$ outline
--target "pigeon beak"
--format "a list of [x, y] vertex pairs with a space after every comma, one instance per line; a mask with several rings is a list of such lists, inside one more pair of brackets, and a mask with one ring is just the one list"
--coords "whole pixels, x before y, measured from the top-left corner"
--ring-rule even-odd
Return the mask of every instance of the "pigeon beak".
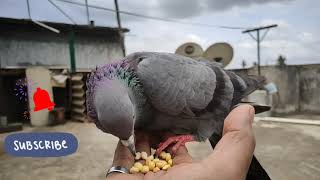
[[133, 156], [135, 156], [136, 152], [135, 146], [135, 142], [134, 135], [131, 135], [128, 140], [121, 140], [121, 143], [129, 149]]

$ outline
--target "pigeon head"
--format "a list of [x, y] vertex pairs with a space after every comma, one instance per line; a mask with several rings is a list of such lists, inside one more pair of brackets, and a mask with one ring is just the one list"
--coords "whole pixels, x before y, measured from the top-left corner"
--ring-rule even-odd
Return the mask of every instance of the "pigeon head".
[[103, 66], [98, 68], [92, 72], [87, 81], [87, 106], [88, 116], [93, 119], [97, 127], [104, 132], [109, 133], [119, 138], [123, 145], [127, 146], [132, 153], [135, 153], [135, 148], [134, 129], [136, 118], [139, 118], [139, 106], [142, 102], [140, 97], [142, 89], [139, 83], [139, 81], [134, 72], [130, 70], [123, 62], [118, 64], [112, 64]]
[[98, 120], [102, 130], [113, 135], [117, 137], [121, 140], [122, 144], [128, 147], [132, 153], [135, 153], [134, 138], [135, 107], [130, 97], [128, 88], [121, 82], [114, 80], [109, 80], [99, 84], [96, 88], [94, 100], [94, 104], [96, 111]]

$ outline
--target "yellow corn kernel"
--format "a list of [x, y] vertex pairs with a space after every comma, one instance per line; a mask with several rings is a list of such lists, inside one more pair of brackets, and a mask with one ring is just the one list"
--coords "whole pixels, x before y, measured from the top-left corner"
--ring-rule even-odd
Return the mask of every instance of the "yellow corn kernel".
[[173, 161], [174, 160], [170, 159], [167, 161], [170, 166], [172, 166], [173, 165]]
[[145, 173], [149, 172], [149, 167], [147, 166], [143, 166], [141, 170], [141, 172], [145, 174]]
[[162, 151], [159, 156], [163, 159], [165, 159], [166, 155], [166, 152]]
[[156, 158], [152, 161], [156, 163], [160, 161], [160, 159]]
[[162, 170], [166, 170], [170, 168], [170, 165], [168, 164], [164, 166], [163, 165]]
[[154, 173], [158, 172], [159, 170], [160, 172], [160, 168], [159, 167], [155, 167], [153, 170]]
[[170, 153], [166, 153], [166, 155], [164, 159], [167, 161], [169, 161], [171, 158], [171, 154]]
[[146, 160], [148, 156], [146, 152], [141, 152], [141, 158], [145, 160]]
[[158, 161], [160, 162], [156, 162], [156, 166], [159, 168], [161, 168], [167, 164], [162, 163], [164, 162], [162, 161]]
[[150, 161], [148, 165], [148, 166], [150, 170], [150, 171], [154, 169], [156, 165], [155, 166], [155, 162], [151, 161]]
[[139, 169], [138, 168], [133, 166], [133, 167], [130, 168], [130, 173], [133, 174], [139, 173]]
[[150, 163], [151, 161], [152, 163], [152, 160], [148, 158], [145, 160], [145, 164], [148, 166]]
[[165, 165], [169, 164], [164, 160], [159, 160]]
[[141, 153], [140, 152], [136, 152], [135, 156], [135, 160], [140, 160], [141, 158]]
[[135, 164], [134, 162], [134, 167], [138, 168], [139, 170], [140, 171], [141, 171], [143, 166], [140, 162], [136, 162]]
[[148, 159], [153, 160], [154, 160], [154, 156], [152, 155], [151, 154], [148, 158]]

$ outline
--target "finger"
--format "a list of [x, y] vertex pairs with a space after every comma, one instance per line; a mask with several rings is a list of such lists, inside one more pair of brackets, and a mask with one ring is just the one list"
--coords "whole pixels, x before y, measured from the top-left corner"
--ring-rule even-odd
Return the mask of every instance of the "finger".
[[151, 150], [149, 140], [149, 135], [147, 133], [143, 132], [139, 131], [141, 132], [136, 132], [135, 136], [136, 138], [136, 148], [137, 152], [146, 152], [149, 156], [151, 152], [149, 151]]
[[253, 154], [255, 143], [254, 136], [252, 130], [252, 124], [254, 116], [254, 110], [252, 106], [248, 105], [241, 105], [233, 110], [227, 117], [225, 121], [223, 132], [223, 137], [218, 143], [213, 152], [208, 159], [204, 160], [204, 163], [211, 164], [215, 162], [219, 162], [220, 170], [223, 171], [229, 172], [230, 176], [236, 174], [238, 178], [245, 177], [249, 167]]
[[241, 105], [239, 106], [230, 112], [230, 113], [225, 120], [224, 125], [223, 131], [223, 135], [227, 133], [228, 132], [244, 130], [251, 129], [254, 117], [254, 108], [250, 105]]
[[114, 166], [119, 166], [126, 167], [128, 169], [132, 166], [134, 162], [134, 158], [128, 148], [126, 147], [119, 141], [114, 154], [113, 165]]
[[[149, 140], [149, 135], [147, 133], [140, 131], [138, 132], [135, 133], [136, 140], [136, 144], [135, 142], [137, 152], [146, 152], [148, 156], [149, 156], [151, 152], [150, 152], [151, 150]], [[141, 160], [143, 159], [139, 160], [140, 163], [145, 164], [145, 160]]]

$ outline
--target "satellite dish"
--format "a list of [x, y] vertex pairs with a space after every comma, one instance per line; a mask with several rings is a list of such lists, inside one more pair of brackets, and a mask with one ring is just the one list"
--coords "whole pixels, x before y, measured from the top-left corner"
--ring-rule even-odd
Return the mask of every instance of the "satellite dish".
[[216, 43], [208, 47], [206, 51], [204, 52], [203, 57], [208, 60], [211, 61], [215, 61], [222, 64], [223, 67], [227, 66], [231, 61], [233, 57], [233, 49], [231, 45], [227, 43], [223, 42], [219, 42], [221, 43]]
[[202, 47], [198, 44], [193, 42], [190, 42], [183, 44], [180, 46], [179, 46], [175, 52], [175, 54], [177, 54], [185, 56], [194, 58], [197, 57], [201, 57], [203, 55], [203, 51]]

